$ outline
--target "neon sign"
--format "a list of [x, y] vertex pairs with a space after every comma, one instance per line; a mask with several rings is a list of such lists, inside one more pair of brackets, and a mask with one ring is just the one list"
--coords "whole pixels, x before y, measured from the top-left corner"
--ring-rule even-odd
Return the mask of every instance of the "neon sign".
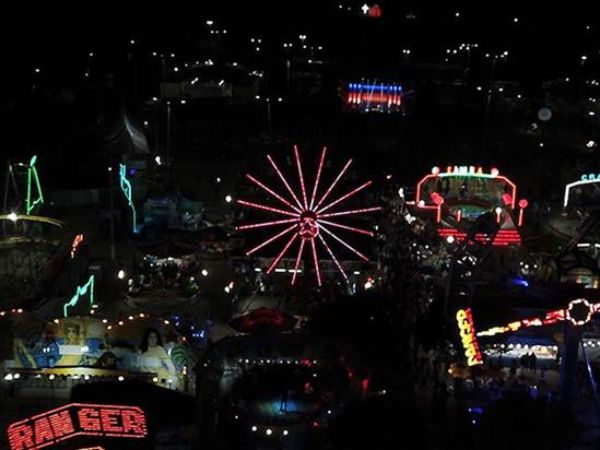
[[[27, 185], [26, 208], [26, 214], [30, 214], [35, 208], [39, 204], [44, 203], [44, 198], [37, 170], [35, 166], [37, 160], [37, 156], [35, 154], [31, 159], [28, 166], [27, 177]], [[35, 181], [37, 196], [32, 202], [32, 185]]]
[[[496, 247], [500, 247], [512, 245], [517, 245], [521, 244], [521, 238], [519, 232], [513, 229], [500, 229], [493, 238], [492, 245]], [[440, 228], [436, 231], [440, 237], [444, 239], [450, 237], [454, 238], [459, 243], [467, 237], [467, 233], [461, 232], [454, 228]], [[483, 233], [477, 233], [473, 236], [473, 240], [481, 244], [488, 243], [491, 237]]]
[[581, 181], [592, 181], [596, 180], [596, 181], [600, 180], [600, 174], [597, 174], [592, 173], [588, 174], [583, 174], [581, 177]]
[[79, 246], [84, 239], [83, 234], [77, 234], [74, 239], [71, 248], [71, 258], [73, 259]]
[[472, 317], [471, 308], [457, 310], [456, 318], [460, 332], [460, 336], [467, 360], [468, 367], [483, 364], [482, 356], [479, 347], [476, 337]]
[[132, 228], [134, 233], [138, 233], [137, 222], [137, 216], [135, 208], [133, 201], [132, 192], [132, 187], [130, 182], [126, 176], [127, 170], [126, 165], [120, 163], [119, 168], [119, 172], [120, 186], [122, 190], [130, 208], [132, 212]]
[[69, 302], [64, 304], [63, 309], [64, 317], [68, 317], [68, 308], [72, 308], [78, 303], [81, 296], [85, 295], [89, 292], [90, 306], [94, 305], [94, 275], [92, 274], [87, 282], [83, 286], [78, 286], [76, 292]]
[[600, 174], [597, 175], [591, 174], [587, 175], [582, 175], [581, 180], [570, 183], [565, 186], [565, 189], [563, 206], [566, 207], [569, 205], [570, 191], [574, 188], [584, 185], [600, 183]]
[[346, 92], [345, 101], [347, 105], [352, 107], [365, 106], [367, 110], [376, 109], [384, 109], [389, 112], [392, 111], [397, 111], [402, 104], [403, 92], [402, 86], [398, 85], [383, 83], [348, 83], [346, 87]]
[[442, 178], [449, 177], [471, 177], [483, 179], [496, 179], [504, 182], [511, 188], [510, 197], [510, 202], [506, 205], [515, 210], [516, 200], [516, 185], [504, 176], [500, 176], [498, 169], [492, 168], [489, 173], [484, 173], [482, 167], [478, 166], [448, 166], [445, 172], [441, 172], [440, 167], [433, 167], [430, 174], [421, 179], [417, 185], [415, 203], [422, 208], [437, 208], [437, 206], [427, 205], [424, 199], [422, 199], [422, 188], [423, 184], [430, 180], [438, 177]]
[[[545, 316], [541, 317], [520, 320], [509, 323], [506, 325], [493, 327], [487, 330], [477, 333], [477, 336], [493, 336], [497, 334], [502, 334], [508, 332], [514, 332], [520, 329], [535, 326], [542, 326], [551, 325], [561, 321], [567, 320], [575, 326], [580, 326], [584, 325], [590, 321], [593, 314], [600, 312], [600, 303], [593, 304], [585, 299], [577, 299], [571, 301], [566, 308], [547, 312]], [[583, 316], [579, 316], [583, 311]]]
[[100, 437], [133, 438], [141, 439], [147, 436], [147, 426], [145, 414], [139, 407], [132, 406], [87, 404], [73, 403], [29, 418], [12, 424], [7, 429], [10, 450], [35, 450], [44, 448], [74, 437], [84, 435]]

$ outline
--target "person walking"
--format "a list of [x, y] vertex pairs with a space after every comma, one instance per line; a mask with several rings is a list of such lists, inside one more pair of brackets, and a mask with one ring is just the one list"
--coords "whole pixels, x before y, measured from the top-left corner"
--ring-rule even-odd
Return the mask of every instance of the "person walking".
[[529, 356], [529, 361], [530, 369], [533, 371], [534, 375], [537, 371], [537, 358], [534, 352], [532, 351]]
[[289, 392], [287, 389], [282, 392], [280, 402], [280, 409], [279, 407], [280, 412], [287, 412], [287, 409], [289, 397]]

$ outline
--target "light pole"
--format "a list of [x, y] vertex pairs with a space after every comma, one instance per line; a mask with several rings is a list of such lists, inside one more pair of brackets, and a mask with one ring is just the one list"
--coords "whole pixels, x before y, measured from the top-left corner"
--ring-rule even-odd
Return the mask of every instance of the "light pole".
[[267, 97], [266, 101], [267, 105], [267, 115], [268, 127], [269, 141], [269, 145], [272, 145], [272, 125], [271, 108], [271, 104], [270, 97]]
[[[272, 132], [273, 134], [272, 125], [272, 115], [271, 108], [272, 98], [268, 96], [264, 98], [266, 106], [267, 118], [267, 128], [269, 145], [273, 144], [272, 143]], [[276, 101], [280, 104], [283, 100], [283, 97], [277, 97]], [[260, 96], [256, 95], [255, 99], [259, 101], [264, 99]]]
[[486, 53], [484, 57], [491, 58], [491, 65], [490, 80], [488, 84], [487, 96], [486, 100], [484, 120], [484, 125], [483, 134], [482, 145], [485, 149], [487, 143], [487, 139], [489, 124], [489, 119], [491, 107], [493, 90], [493, 85], [495, 78], [495, 73], [497, 61], [500, 59], [505, 59], [508, 55], [508, 51], [504, 51], [503, 53], [497, 54], [492, 54]]
[[109, 197], [110, 217], [110, 221], [109, 225], [110, 229], [110, 255], [111, 261], [115, 261], [115, 241], [114, 218], [114, 186], [112, 160], [111, 154], [109, 152], [109, 165], [108, 169], [109, 185]]
[[284, 43], [283, 46], [285, 50], [286, 56], [286, 89], [289, 95], [289, 93], [291, 80], [291, 57], [290, 53], [291, 49], [294, 45], [290, 42], [291, 43]]
[[135, 49], [136, 41], [134, 38], [129, 41], [128, 54], [128, 60], [130, 65], [131, 79], [131, 91], [132, 96], [131, 100], [135, 103], [137, 100], [137, 71], [133, 53]]
[[171, 154], [170, 150], [171, 144], [171, 103], [169, 99], [166, 102], [167, 107], [166, 122], [166, 143], [167, 175], [167, 179], [170, 183], [171, 165]]
[[88, 57], [86, 61], [87, 62], [85, 74], [84, 74], [86, 78], [89, 78], [91, 74], [91, 72], [92, 62], [94, 57], [94, 53], [93, 52], [89, 52], [91, 53], [88, 53]]

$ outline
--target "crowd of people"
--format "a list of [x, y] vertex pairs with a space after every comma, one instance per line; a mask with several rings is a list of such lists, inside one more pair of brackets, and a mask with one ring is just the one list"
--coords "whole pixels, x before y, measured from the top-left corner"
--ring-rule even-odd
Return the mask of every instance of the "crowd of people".
[[135, 275], [127, 280], [127, 292], [129, 296], [134, 296], [153, 291], [163, 292], [167, 290], [175, 290], [182, 295], [191, 298], [199, 294], [200, 288], [197, 280], [200, 275], [200, 267], [197, 261], [194, 257], [178, 259], [172, 258], [168, 258], [160, 260], [154, 256], [146, 255], [138, 265]]

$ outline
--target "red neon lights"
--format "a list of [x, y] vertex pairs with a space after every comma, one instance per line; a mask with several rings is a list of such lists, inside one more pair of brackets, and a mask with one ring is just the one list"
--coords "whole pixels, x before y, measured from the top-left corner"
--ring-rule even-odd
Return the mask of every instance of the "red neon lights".
[[434, 204], [438, 205], [438, 206], [443, 204], [444, 203], [444, 199], [443, 198], [440, 194], [436, 192], [432, 192], [430, 195], [431, 198], [434, 203]]
[[468, 366], [473, 366], [483, 364], [482, 356], [479, 347], [476, 337], [472, 317], [471, 308], [457, 310], [456, 317], [458, 325], [461, 339], [467, 361]]
[[521, 199], [518, 204], [520, 208], [518, 219], [518, 225], [519, 227], [522, 226], [523, 221], [523, 217], [525, 208], [527, 208], [528, 204], [528, 201], [525, 199]]
[[294, 212], [290, 212], [276, 208], [271, 207], [264, 205], [246, 201], [237, 199], [237, 203], [242, 205], [258, 209], [277, 213], [294, 217], [298, 217], [300, 214]]
[[383, 108], [387, 110], [396, 110], [403, 104], [403, 92], [401, 86], [386, 84], [375, 84], [349, 83], [347, 87], [347, 91], [345, 99], [347, 105], [352, 106], [361, 106], [366, 104], [367, 107], [373, 106]]
[[[521, 238], [517, 229], [500, 229], [496, 235], [491, 245], [496, 246], [521, 245]], [[450, 236], [454, 237], [459, 242], [466, 238], [467, 234], [463, 232], [459, 232], [457, 229], [451, 228], [441, 228], [437, 230], [439, 236], [444, 239]], [[477, 233], [474, 237], [475, 241], [483, 244], [488, 242], [490, 238], [488, 235], [481, 233]]]
[[374, 18], [380, 18], [382, 14], [382, 10], [380, 6], [376, 4], [374, 5], [368, 9], [368, 13], [369, 17]]
[[79, 404], [73, 403], [29, 418], [10, 425], [7, 430], [10, 450], [34, 450], [41, 449], [80, 435], [126, 438], [144, 438], [147, 434], [147, 427], [145, 414], [139, 407], [114, 405]]
[[73, 259], [79, 246], [84, 239], [84, 238], [83, 234], [77, 234], [74, 239], [72, 243], [71, 250], [71, 258]]
[[241, 200], [237, 200], [240, 205], [295, 218], [238, 226], [237, 230], [244, 230], [286, 224], [291, 225], [245, 253], [252, 254], [285, 235], [292, 233], [283, 248], [267, 269], [267, 273], [271, 273], [297, 239], [300, 243], [296, 259], [291, 284], [295, 283], [297, 275], [297, 270], [304, 253], [306, 241], [310, 241], [310, 251], [314, 263], [317, 282], [321, 286], [321, 278], [317, 248], [317, 241], [322, 246], [337, 268], [346, 282], [348, 278], [335, 254], [326, 241], [326, 237], [331, 237], [364, 260], [369, 259], [325, 226], [325, 225], [364, 235], [373, 236], [372, 232], [359, 228], [324, 219], [339, 216], [345, 216], [378, 211], [382, 207], [371, 207], [325, 213], [344, 201], [352, 197], [371, 185], [371, 180], [342, 195], [325, 205], [325, 201], [330, 195], [351, 164], [351, 159], [345, 164], [318, 201], [317, 197], [321, 177], [325, 162], [327, 148], [323, 148], [320, 156], [315, 179], [309, 199], [306, 186], [299, 149], [294, 145], [294, 160], [298, 175], [300, 190], [300, 195], [296, 195], [284, 175], [271, 156], [266, 157], [298, 207], [250, 175], [246, 175], [248, 179], [285, 205], [290, 209], [285, 210], [257, 203]]
[[[565, 314], [566, 320], [569, 320], [573, 325], [577, 326], [581, 326], [587, 323], [591, 320], [591, 317], [596, 308], [585, 299], [577, 299], [570, 302], [567, 309], [565, 310]], [[586, 317], [582, 319], [579, 319], [574, 316], [574, 310], [579, 307], [583, 307], [587, 310], [585, 313]]]
[[[561, 321], [568, 320], [575, 326], [580, 326], [584, 325], [590, 321], [593, 314], [600, 312], [600, 303], [593, 304], [585, 299], [577, 299], [571, 301], [566, 308], [547, 312], [543, 317], [524, 319], [512, 322], [506, 325], [493, 327], [487, 330], [477, 333], [477, 336], [495, 336], [493, 335], [517, 331], [522, 328], [551, 325]], [[574, 317], [574, 309], [582, 307], [587, 309], [585, 318], [581, 319]]]
[[263, 183], [258, 180], [249, 174], [245, 176], [251, 181], [269, 193], [282, 202], [287, 206], [300, 214], [301, 210], [299, 209], [293, 205], [287, 200], [282, 197], [282, 196], [278, 194]]
[[421, 179], [417, 185], [415, 203], [421, 208], [427, 208], [434, 209], [437, 205], [427, 205], [426, 199], [422, 199], [422, 189], [424, 184], [431, 179], [438, 179], [448, 177], [469, 177], [474, 178], [498, 180], [505, 183], [510, 188], [510, 192], [505, 193], [511, 197], [510, 207], [514, 210], [516, 205], [516, 185], [506, 177], [499, 175], [498, 169], [492, 168], [489, 174], [483, 173], [482, 167], [468, 166], [448, 166], [445, 172], [441, 172], [437, 166], [432, 168], [432, 173], [427, 175]]

